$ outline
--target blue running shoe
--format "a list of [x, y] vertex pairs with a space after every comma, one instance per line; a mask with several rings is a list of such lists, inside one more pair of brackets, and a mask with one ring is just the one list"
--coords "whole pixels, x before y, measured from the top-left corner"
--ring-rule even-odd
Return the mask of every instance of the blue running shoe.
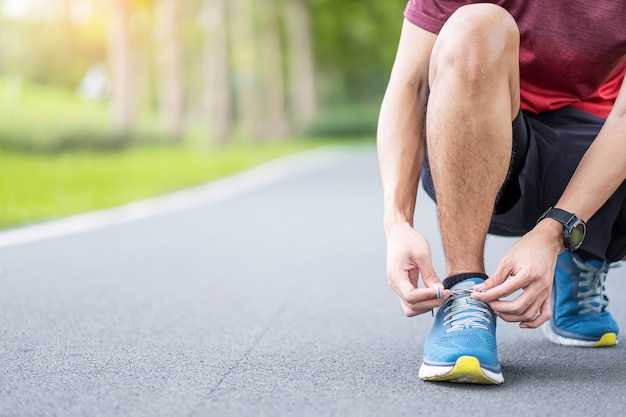
[[544, 332], [550, 341], [559, 345], [583, 347], [603, 347], [616, 345], [619, 326], [606, 309], [609, 301], [605, 291], [605, 281], [608, 270], [616, 265], [598, 260], [592, 260], [585, 262], [578, 256], [568, 252], [564, 252], [558, 257], [552, 294], [553, 314], [549, 322], [543, 325]]
[[495, 335], [496, 329], [496, 317], [488, 304], [471, 298], [473, 286], [484, 281], [480, 278], [471, 278], [454, 285], [451, 289], [452, 294], [437, 311], [434, 324], [425, 341], [423, 363], [420, 368], [419, 377], [424, 380], [480, 384], [498, 384], [503, 382], [503, 377], [497, 355], [497, 348]]

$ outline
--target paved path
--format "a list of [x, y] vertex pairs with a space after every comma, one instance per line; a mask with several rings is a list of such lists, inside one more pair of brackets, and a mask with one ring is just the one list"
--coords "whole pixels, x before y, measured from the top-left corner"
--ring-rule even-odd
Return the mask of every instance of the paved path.
[[[425, 383], [417, 378], [424, 337], [432, 322], [430, 314], [411, 319], [403, 317], [394, 294], [386, 287], [384, 238], [381, 225], [381, 196], [374, 149], [367, 147], [349, 151], [331, 150], [316, 155], [319, 164], [293, 163], [273, 180], [220, 199], [209, 198], [139, 220], [114, 222], [71, 235], [7, 245], [0, 252], [0, 416], [425, 416], [449, 414], [468, 416], [626, 416], [626, 342], [613, 349], [589, 350], [551, 346], [538, 331], [522, 331], [514, 325], [499, 322], [499, 350], [506, 382], [496, 387]], [[437, 269], [443, 271], [433, 203], [420, 195], [418, 222], [432, 242]], [[626, 328], [626, 270], [616, 270], [609, 281], [613, 312], [622, 326]], [[492, 269], [512, 240], [491, 238], [488, 243], [488, 268]]]

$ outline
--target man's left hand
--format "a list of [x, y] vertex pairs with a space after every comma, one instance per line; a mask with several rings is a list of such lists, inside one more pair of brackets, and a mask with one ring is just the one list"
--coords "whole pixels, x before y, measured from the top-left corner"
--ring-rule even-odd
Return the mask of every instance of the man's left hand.
[[[537, 328], [549, 319], [552, 314], [550, 295], [553, 282], [557, 255], [563, 251], [562, 238], [562, 226], [554, 221], [549, 220], [541, 222], [512, 246], [506, 254], [493, 274], [485, 282], [474, 287], [473, 298], [487, 302], [498, 316], [508, 322], [519, 322], [521, 328]], [[522, 290], [521, 294], [511, 300], [500, 300], [513, 294], [518, 290]]]

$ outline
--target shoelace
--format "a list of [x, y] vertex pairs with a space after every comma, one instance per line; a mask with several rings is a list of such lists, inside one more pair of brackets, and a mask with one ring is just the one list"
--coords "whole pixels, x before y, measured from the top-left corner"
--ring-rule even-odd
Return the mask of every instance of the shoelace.
[[453, 291], [451, 296], [446, 302], [444, 309], [444, 326], [451, 325], [445, 332], [447, 333], [472, 328], [479, 328], [489, 330], [488, 324], [492, 322], [492, 312], [488, 305], [484, 302], [471, 298], [472, 289], [463, 289]]
[[608, 306], [609, 302], [608, 296], [606, 295], [605, 284], [606, 277], [609, 270], [619, 266], [619, 264], [604, 263], [601, 267], [597, 267], [583, 262], [574, 257], [573, 259], [575, 263], [581, 271], [579, 275], [580, 279], [578, 283], [578, 288], [585, 289], [576, 294], [579, 299], [578, 303], [582, 308], [578, 314], [585, 314], [594, 312], [599, 313]]

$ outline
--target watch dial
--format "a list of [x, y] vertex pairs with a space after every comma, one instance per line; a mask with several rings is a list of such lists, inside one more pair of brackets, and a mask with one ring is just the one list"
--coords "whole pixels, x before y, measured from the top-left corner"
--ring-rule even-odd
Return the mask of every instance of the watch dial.
[[570, 237], [570, 241], [572, 246], [574, 247], [578, 247], [582, 242], [585, 236], [585, 227], [583, 223], [579, 223], [571, 230]]

